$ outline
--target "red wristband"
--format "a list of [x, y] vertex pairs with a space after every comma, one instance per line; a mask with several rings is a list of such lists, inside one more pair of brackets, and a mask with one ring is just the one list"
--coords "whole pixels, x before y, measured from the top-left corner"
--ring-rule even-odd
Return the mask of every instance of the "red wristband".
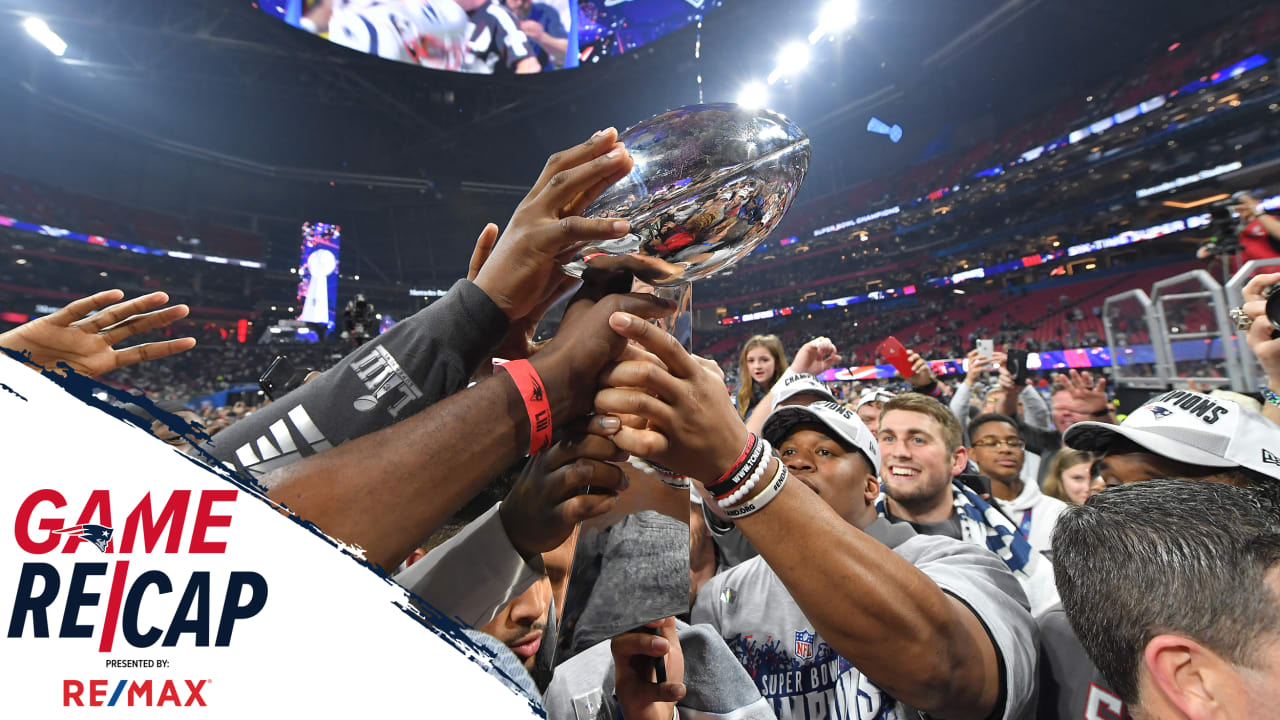
[[506, 362], [498, 366], [509, 374], [516, 386], [524, 403], [528, 415], [530, 428], [530, 442], [529, 455], [533, 455], [551, 445], [552, 433], [552, 420], [549, 402], [541, 379], [529, 361], [524, 359]]
[[731, 467], [717, 480], [715, 484], [719, 484], [724, 482], [730, 478], [742, 465], [747, 459], [754, 447], [756, 440], [755, 434], [749, 432], [747, 441], [742, 452], [739, 457]]

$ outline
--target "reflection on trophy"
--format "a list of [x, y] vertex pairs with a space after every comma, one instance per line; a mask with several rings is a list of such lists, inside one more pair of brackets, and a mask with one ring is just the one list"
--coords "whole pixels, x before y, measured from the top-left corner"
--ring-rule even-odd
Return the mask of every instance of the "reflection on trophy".
[[308, 323], [316, 323], [328, 325], [330, 322], [328, 288], [327, 278], [336, 270], [337, 262], [331, 251], [322, 248], [314, 251], [308, 257], [306, 266], [309, 276], [309, 280], [305, 299], [299, 320]]
[[631, 173], [605, 191], [583, 214], [594, 217], [621, 217], [630, 220], [633, 230], [622, 238], [581, 247], [564, 271], [578, 277], [589, 269], [633, 271], [638, 279], [655, 286], [679, 285], [723, 271], [751, 252], [779, 222], [805, 177], [811, 150], [806, 134], [783, 116], [766, 110], [748, 110], [731, 104], [692, 105], [659, 115], [619, 135], [635, 163]]
[[691, 348], [691, 282], [725, 270], [749, 253], [773, 230], [791, 203], [808, 169], [810, 140], [792, 121], [772, 111], [746, 109], [733, 104], [691, 105], [665, 113], [624, 131], [619, 138], [635, 162], [631, 173], [605, 191], [583, 214], [592, 217], [621, 217], [630, 220], [633, 229], [624, 237], [580, 247], [564, 269], [570, 275], [627, 271], [678, 306], [673, 318], [657, 323]]

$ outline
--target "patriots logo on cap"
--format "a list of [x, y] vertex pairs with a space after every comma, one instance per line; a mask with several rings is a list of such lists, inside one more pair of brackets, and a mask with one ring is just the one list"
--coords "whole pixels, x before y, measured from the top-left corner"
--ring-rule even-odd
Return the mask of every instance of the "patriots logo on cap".
[[1280, 457], [1272, 453], [1265, 449], [1262, 449], [1262, 462], [1266, 464], [1271, 464], [1280, 466]]
[[801, 630], [795, 632], [795, 653], [798, 658], [802, 660], [810, 660], [814, 655], [814, 645], [815, 633]]
[[1148, 408], [1157, 419], [1163, 419], [1172, 416], [1173, 412], [1161, 406], [1155, 405]]
[[113, 528], [95, 524], [83, 524], [52, 531], [56, 534], [65, 534], [79, 538], [96, 546], [101, 552], [105, 551], [113, 533]]

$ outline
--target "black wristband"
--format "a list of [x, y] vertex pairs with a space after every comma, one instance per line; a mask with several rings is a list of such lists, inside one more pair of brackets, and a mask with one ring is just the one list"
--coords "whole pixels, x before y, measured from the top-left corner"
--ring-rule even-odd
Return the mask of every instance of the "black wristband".
[[713, 498], [719, 499], [730, 494], [749, 477], [752, 470], [761, 460], [761, 456], [764, 451], [764, 444], [761, 439], [753, 433], [751, 437], [751, 447], [746, 457], [741, 464], [736, 466], [725, 480], [709, 486], [706, 488]]

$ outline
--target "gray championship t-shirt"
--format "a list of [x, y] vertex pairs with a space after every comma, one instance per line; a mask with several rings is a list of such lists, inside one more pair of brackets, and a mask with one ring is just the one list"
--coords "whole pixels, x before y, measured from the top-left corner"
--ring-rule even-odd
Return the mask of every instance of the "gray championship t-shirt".
[[[694, 623], [708, 623], [717, 629], [781, 720], [792, 718], [800, 720], [903, 720], [919, 717], [918, 712], [896, 701], [831, 648], [815, 631], [781, 581], [759, 556], [712, 579], [701, 589], [691, 616]], [[918, 535], [904, 524], [893, 525], [881, 518], [866, 531], [927, 575], [944, 591], [972, 609], [994, 642], [1003, 685], [995, 716], [1008, 720], [1033, 718], [1038, 642], [1036, 626], [1021, 586], [1002, 561], [988, 550], [948, 538]], [[851, 615], [857, 613], [857, 598], [848, 598]]]
[[445, 296], [352, 352], [316, 378], [224, 430], [203, 446], [217, 460], [262, 482], [271, 471], [396, 423], [463, 389], [479, 365], [502, 340], [510, 324], [502, 311], [476, 284], [460, 279]]
[[1061, 603], [1045, 611], [1037, 620], [1041, 635], [1040, 690], [1038, 720], [1114, 720], [1130, 717], [1128, 709], [1102, 676], [1086, 653], [1069, 623]]

